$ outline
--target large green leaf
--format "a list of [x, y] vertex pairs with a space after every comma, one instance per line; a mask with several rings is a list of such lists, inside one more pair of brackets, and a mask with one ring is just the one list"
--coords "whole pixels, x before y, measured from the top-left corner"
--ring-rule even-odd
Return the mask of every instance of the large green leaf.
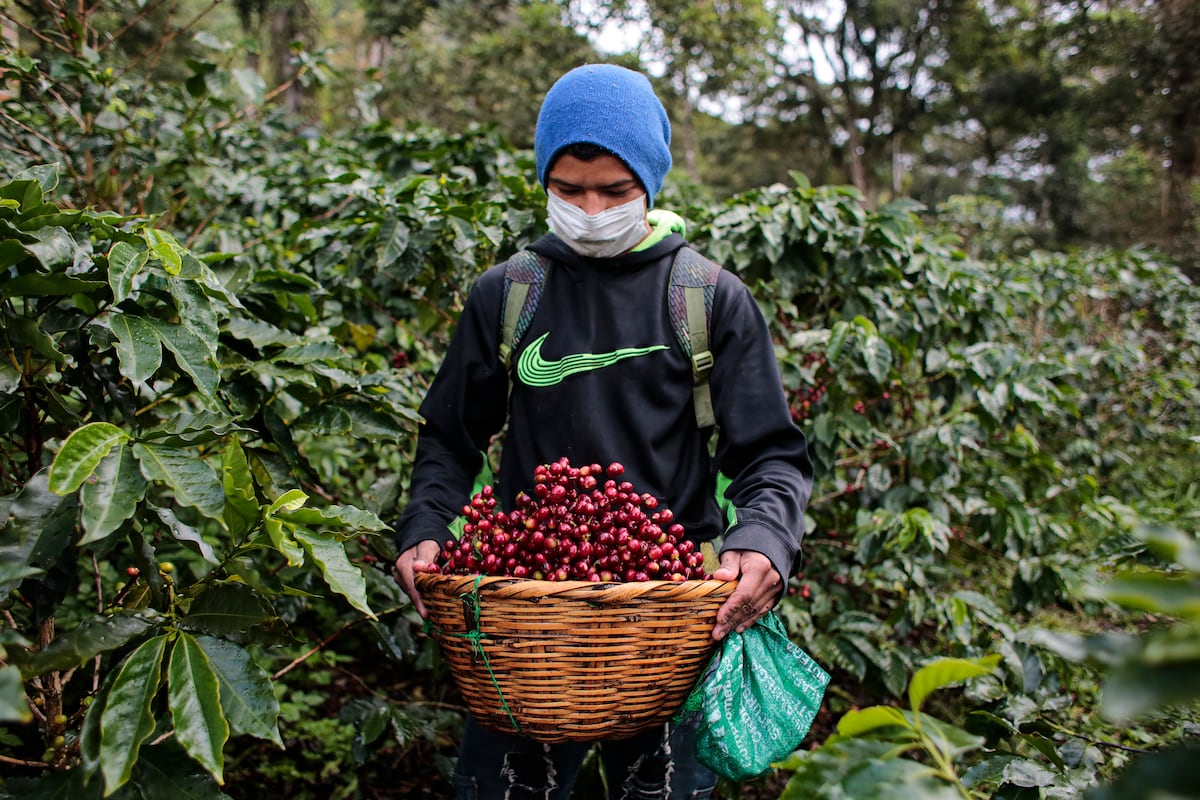
[[366, 584], [361, 571], [351, 563], [345, 551], [344, 545], [336, 538], [325, 533], [298, 528], [295, 532], [295, 537], [318, 565], [328, 585], [332, 589], [345, 597], [354, 608], [373, 619], [375, 615], [369, 606], [366, 596]]
[[1126, 572], [1117, 576], [1107, 584], [1095, 588], [1088, 594], [1106, 599], [1127, 608], [1200, 621], [1200, 575], [1169, 575], [1158, 572]]
[[220, 683], [221, 706], [234, 733], [248, 735], [271, 742], [282, 748], [283, 744], [278, 727], [280, 707], [267, 672], [257, 665], [247, 650], [228, 640], [210, 636], [198, 636], [196, 640], [207, 655], [211, 666]]
[[155, 613], [151, 611], [95, 616], [87, 619], [70, 629], [61, 631], [43, 648], [21, 666], [28, 678], [56, 670], [66, 670], [79, 666], [99, 654], [110, 651], [142, 636], [158, 623]]
[[109, 267], [109, 283], [112, 290], [114, 305], [118, 305], [130, 295], [135, 278], [148, 261], [148, 253], [144, 250], [140, 250], [125, 242], [119, 242], [113, 246], [108, 255]]
[[1125, 721], [1140, 718], [1157, 710], [1180, 704], [1194, 703], [1200, 696], [1200, 654], [1189, 659], [1163, 663], [1149, 663], [1134, 661], [1114, 669], [1104, 682], [1101, 695], [1101, 710], [1106, 718], [1116, 721]]
[[96, 480], [84, 482], [80, 491], [81, 507], [81, 521], [85, 531], [79, 544], [89, 544], [103, 540], [119, 528], [124, 521], [132, 517], [145, 494], [147, 484], [130, 447], [122, 445], [109, 452], [100, 463], [94, 474]]
[[909, 687], [909, 700], [913, 712], [919, 711], [928, 695], [939, 689], [956, 684], [971, 678], [983, 676], [992, 672], [1001, 659], [1000, 655], [995, 654], [975, 659], [947, 658], [939, 659], [923, 667], [914, 674]]
[[298, 567], [304, 563], [304, 550], [291, 534], [292, 525], [287, 525], [281, 520], [272, 516], [264, 515], [262, 526], [277, 551], [285, 557], [289, 566]]
[[376, 262], [379, 269], [384, 270], [390, 269], [396, 260], [400, 258], [408, 246], [411, 230], [405, 222], [393, 215], [388, 215], [380, 224], [378, 237]]
[[21, 671], [14, 665], [0, 667], [0, 722], [9, 722], [28, 723], [32, 718], [32, 714], [27, 703]]
[[174, 237], [168, 232], [148, 227], [141, 230], [151, 255], [159, 260], [167, 274], [173, 276], [179, 275], [182, 270], [182, 249]]
[[1181, 742], [1157, 752], [1145, 753], [1132, 760], [1111, 785], [1095, 788], [1087, 794], [1087, 800], [1186, 800], [1197, 797], [1196, 788], [1200, 783], [1200, 745], [1193, 740]]
[[[36, 778], [8, 778], [0, 788], [0, 800], [101, 800], [105, 797], [102, 781], [82, 768], [75, 768], [62, 772], [47, 772]], [[145, 800], [139, 795], [126, 786], [109, 796], [109, 800]]]
[[105, 285], [103, 282], [86, 280], [57, 273], [51, 274], [29, 273], [12, 277], [0, 285], [0, 297], [45, 297], [78, 294], [87, 294]]
[[5, 321], [5, 331], [12, 352], [30, 352], [48, 361], [61, 365], [67, 357], [59, 350], [55, 339], [46, 333], [35, 319], [24, 317], [7, 317]]
[[223, 523], [223, 511], [225, 503], [224, 491], [220, 480], [215, 471], [205, 459], [199, 457], [195, 451], [146, 443], [136, 443], [133, 449], [146, 478], [166, 485], [171, 489], [177, 502], [196, 509], [209, 518]]
[[152, 510], [176, 540], [193, 545], [204, 560], [211, 564], [216, 565], [220, 563], [211, 544], [206, 541], [200, 530], [182, 522], [172, 509], [155, 506], [151, 506]]
[[152, 706], [162, 681], [162, 663], [167, 644], [167, 636], [156, 636], [140, 645], [121, 665], [110, 689], [100, 721], [100, 767], [105, 780], [106, 794], [110, 794], [128, 781], [142, 745], [155, 730], [155, 718]]
[[26, 250], [48, 269], [72, 262], [78, 245], [75, 240], [68, 231], [61, 227], [50, 227], [27, 232], [33, 237], [34, 241], [25, 243]]
[[150, 322], [154, 327], [162, 342], [174, 356], [177, 364], [194, 382], [197, 389], [211, 400], [214, 396], [219, 380], [219, 374], [212, 350], [206, 342], [190, 329], [180, 324], [171, 323], [151, 318]]
[[230, 581], [211, 584], [193, 600], [182, 622], [188, 629], [201, 632], [226, 636], [245, 632], [267, 621], [273, 616], [270, 608], [264, 600], [254, 589], [240, 582]]
[[69, 544], [76, 531], [78, 504], [74, 494], [65, 498], [49, 490], [48, 470], [43, 469], [29, 479], [8, 508], [7, 523], [0, 532], [0, 596], [5, 596], [20, 585], [25, 578], [41, 574], [66, 559], [73, 558]]
[[913, 726], [911, 721], [902, 710], [888, 706], [873, 706], [847, 712], [839, 721], [837, 725], [837, 731], [840, 736], [855, 737], [882, 728], [898, 727], [911, 731]]
[[929, 800], [963, 800], [957, 788], [937, 778], [929, 767], [907, 758], [901, 758], [894, 744], [870, 739], [840, 739], [810, 751], [798, 751], [781, 765], [785, 769], [794, 771], [778, 800]]
[[114, 311], [109, 314], [109, 325], [116, 338], [115, 348], [117, 353], [122, 374], [134, 383], [142, 383], [154, 375], [162, 364], [162, 343], [155, 327], [141, 317]]
[[208, 349], [211, 354], [215, 355], [217, 346], [218, 326], [218, 318], [213, 299], [207, 295], [197, 281], [171, 277], [167, 282], [168, 289], [175, 302], [182, 325], [191, 331]]
[[862, 344], [861, 353], [868, 371], [878, 384], [884, 384], [891, 368], [892, 354], [888, 345], [881, 336], [868, 336]]
[[167, 800], [230, 800], [230, 796], [222, 792], [214, 778], [207, 772], [180, 747], [168, 740], [159, 745], [144, 748], [134, 770], [131, 783], [136, 784], [142, 799], [149, 800], [160, 798]]
[[260, 517], [260, 508], [255, 491], [253, 478], [249, 465], [239, 441], [232, 437], [222, 453], [221, 478], [226, 501], [223, 514], [227, 528], [236, 537], [250, 530]]
[[49, 485], [51, 490], [59, 494], [68, 494], [77, 490], [93, 473], [101, 461], [118, 442], [129, 441], [129, 435], [111, 423], [95, 422], [82, 426], [71, 433], [55, 457], [49, 471]]
[[378, 532], [388, 529], [389, 525], [372, 512], [352, 506], [331, 505], [319, 509], [306, 507], [284, 512], [278, 512], [276, 516], [284, 520], [315, 528], [326, 526], [333, 526], [341, 529], [346, 536], [355, 535], [359, 532], [365, 530]]
[[168, 670], [168, 694], [176, 738], [188, 753], [210, 772], [220, 785], [223, 781], [224, 756], [223, 749], [231, 731], [223, 714], [220, 699], [220, 685], [205, 653], [193, 637], [186, 633], [180, 633], [173, 644]]

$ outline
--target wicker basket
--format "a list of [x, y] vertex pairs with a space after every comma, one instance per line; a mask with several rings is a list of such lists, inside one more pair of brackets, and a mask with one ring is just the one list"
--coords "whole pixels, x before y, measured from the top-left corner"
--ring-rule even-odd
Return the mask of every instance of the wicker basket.
[[482, 724], [494, 730], [519, 733], [544, 742], [584, 741], [624, 738], [669, 719], [689, 695], [716, 646], [711, 634], [718, 609], [734, 590], [736, 582], [714, 581], [595, 583], [579, 581], [552, 582], [501, 577], [418, 574], [415, 582], [429, 613], [433, 634], [442, 648], [467, 707]]

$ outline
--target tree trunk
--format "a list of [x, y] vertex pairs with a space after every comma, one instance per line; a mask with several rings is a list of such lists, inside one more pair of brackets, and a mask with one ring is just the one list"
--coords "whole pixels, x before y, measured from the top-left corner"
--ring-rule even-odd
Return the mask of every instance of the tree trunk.
[[[297, 73], [292, 63], [293, 54], [291, 48], [292, 42], [306, 39], [303, 23], [309, 12], [307, 2], [277, 3], [272, 10], [270, 20], [270, 46], [272, 79], [279, 85], [295, 78]], [[287, 88], [283, 95], [284, 106], [290, 113], [299, 113], [306, 95], [300, 81], [294, 81]]]
[[1193, 271], [1197, 268], [1196, 239], [1196, 208], [1192, 197], [1200, 166], [1200, 49], [1196, 46], [1200, 38], [1200, 4], [1192, 0], [1162, 0], [1159, 30], [1167, 49], [1166, 108], [1167, 158], [1162, 215], [1162, 233], [1165, 246], [1184, 261], [1184, 266]]

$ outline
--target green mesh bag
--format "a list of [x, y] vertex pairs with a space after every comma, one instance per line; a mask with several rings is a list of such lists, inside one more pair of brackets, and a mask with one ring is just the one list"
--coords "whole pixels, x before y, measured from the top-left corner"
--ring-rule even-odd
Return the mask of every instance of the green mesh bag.
[[726, 638], [717, 663], [696, 690], [702, 717], [695, 747], [698, 759], [721, 777], [735, 781], [749, 780], [765, 773], [772, 764], [785, 758], [798, 747], [806, 735], [820, 707], [830, 676], [801, 648], [790, 641], [777, 614], [772, 611], [742, 633], [733, 631]]

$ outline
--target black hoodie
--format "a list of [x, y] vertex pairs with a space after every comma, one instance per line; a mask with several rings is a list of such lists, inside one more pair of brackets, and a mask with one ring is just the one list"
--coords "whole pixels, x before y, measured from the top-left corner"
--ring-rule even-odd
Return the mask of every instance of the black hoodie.
[[[534, 467], [566, 456], [573, 465], [623, 463], [627, 480], [671, 509], [691, 540], [704, 541], [725, 534], [723, 549], [748, 549], [767, 555], [785, 582], [798, 566], [805, 511], [812, 485], [812, 469], [804, 436], [792, 422], [767, 325], [753, 297], [735, 274], [721, 271], [714, 298], [709, 342], [715, 360], [710, 379], [717, 434], [715, 457], [709, 455], [713, 428], [698, 429], [692, 402], [693, 380], [689, 357], [678, 344], [668, 312], [667, 295], [673, 255], [686, 241], [674, 233], [651, 247], [610, 259], [582, 258], [551, 233], [530, 247], [553, 260], [535, 316], [513, 355], [514, 381], [508, 415], [509, 384], [499, 356], [505, 265], [496, 265], [480, 276], [471, 291], [443, 363], [420, 409], [422, 419], [408, 505], [395, 526], [401, 552], [425, 539], [447, 541], [452, 535], [448, 527], [467, 502], [491, 440], [509, 420], [502, 444], [497, 496], [507, 509], [521, 490], [532, 494]], [[612, 354], [606, 366], [571, 369], [561, 359], [578, 354]], [[523, 353], [534, 368], [523, 381], [517, 366]], [[716, 498], [720, 487], [731, 508], [723, 511]]]

